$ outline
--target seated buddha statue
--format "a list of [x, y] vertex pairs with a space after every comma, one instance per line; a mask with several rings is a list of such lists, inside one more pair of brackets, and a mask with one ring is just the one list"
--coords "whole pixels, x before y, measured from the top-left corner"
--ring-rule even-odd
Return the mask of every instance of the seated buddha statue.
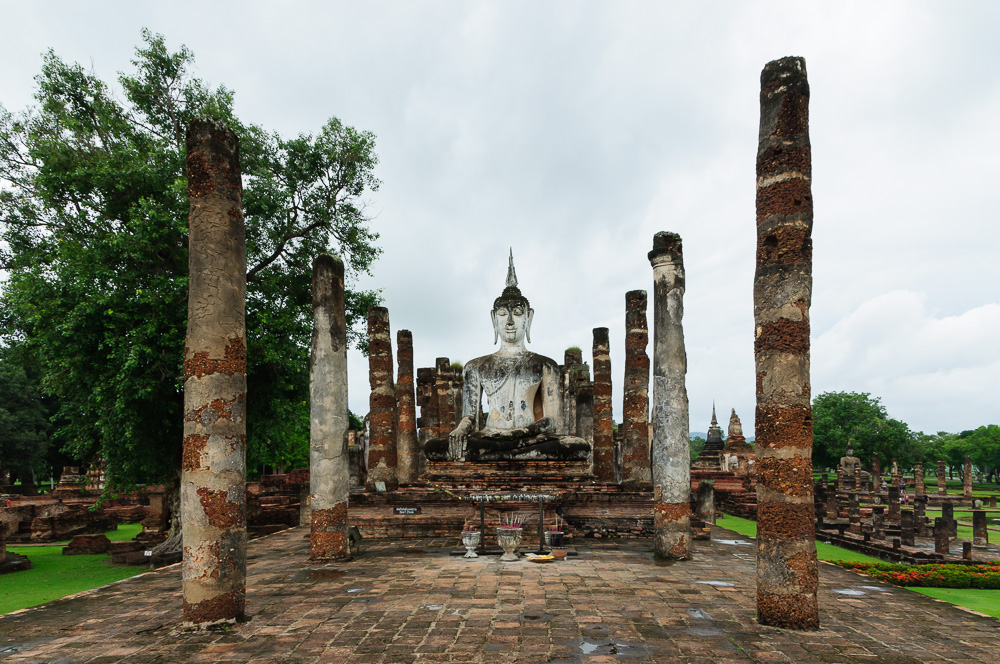
[[[423, 447], [428, 460], [498, 461], [520, 459], [587, 460], [592, 449], [585, 439], [565, 435], [561, 415], [560, 371], [558, 364], [550, 358], [528, 351], [524, 342], [530, 342], [530, 329], [534, 311], [519, 290], [511, 253], [505, 289], [495, 301], [491, 313], [495, 343], [501, 342], [497, 352], [470, 360], [463, 368], [462, 419], [448, 437], [428, 440]], [[486, 411], [482, 406], [484, 394], [487, 402]]]

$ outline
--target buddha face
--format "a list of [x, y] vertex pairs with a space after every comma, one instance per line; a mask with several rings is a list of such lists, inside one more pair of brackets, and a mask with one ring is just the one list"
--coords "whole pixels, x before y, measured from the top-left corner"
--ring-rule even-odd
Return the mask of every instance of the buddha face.
[[521, 302], [505, 302], [499, 304], [492, 312], [495, 336], [501, 339], [508, 344], [522, 345], [526, 336], [530, 342], [530, 326], [534, 311]]

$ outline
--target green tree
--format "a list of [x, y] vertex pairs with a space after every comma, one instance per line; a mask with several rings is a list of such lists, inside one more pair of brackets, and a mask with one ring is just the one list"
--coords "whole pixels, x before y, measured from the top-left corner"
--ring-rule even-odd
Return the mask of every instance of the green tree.
[[973, 464], [981, 470], [992, 482], [1000, 482], [1000, 426], [992, 424], [982, 426], [972, 431], [966, 439], [969, 445], [969, 451]]
[[23, 347], [0, 348], [0, 468], [11, 473], [11, 479], [31, 480], [32, 473], [40, 474], [49, 472], [48, 456], [50, 451], [51, 441], [50, 437], [52, 408], [41, 392], [39, 377]]
[[878, 452], [884, 468], [891, 458], [897, 458], [903, 467], [911, 467], [913, 462], [914, 436], [907, 425], [901, 421], [890, 418], [879, 398], [866, 393], [844, 392], [829, 392], [817, 396], [813, 401], [814, 448], [813, 452], [814, 466], [819, 467], [834, 467], [845, 453], [849, 439], [853, 442], [855, 454], [866, 467], [871, 463], [873, 454]]
[[691, 462], [697, 459], [701, 453], [706, 443], [706, 439], [700, 436], [696, 436], [690, 439], [690, 444], [689, 451]]
[[[112, 490], [138, 482], [165, 480], [179, 464], [182, 402], [181, 382], [187, 295], [187, 209], [184, 141], [187, 122], [203, 113], [223, 120], [240, 136], [248, 258], [247, 319], [248, 355], [248, 467], [302, 463], [308, 454], [307, 406], [311, 263], [317, 253], [330, 250], [343, 256], [349, 279], [368, 270], [379, 253], [362, 198], [378, 188], [373, 135], [331, 119], [315, 135], [303, 134], [289, 140], [238, 120], [233, 113], [233, 93], [224, 87], [211, 88], [189, 74], [194, 55], [185, 47], [169, 52], [163, 36], [144, 31], [134, 61], [135, 71], [117, 77], [125, 98], [119, 99], [101, 78], [48, 52], [37, 77], [36, 106], [14, 114], [0, 105], [0, 265], [10, 273], [0, 300], [0, 340], [8, 344], [23, 342], [38, 359], [44, 389], [58, 399], [61, 426], [57, 433], [68, 451], [83, 462], [102, 456]], [[378, 293], [350, 291], [347, 295], [349, 325], [359, 324]]]

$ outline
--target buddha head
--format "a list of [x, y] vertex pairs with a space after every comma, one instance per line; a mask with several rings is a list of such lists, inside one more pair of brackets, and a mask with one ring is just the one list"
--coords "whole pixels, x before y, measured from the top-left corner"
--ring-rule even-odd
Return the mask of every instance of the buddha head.
[[491, 313], [491, 318], [495, 333], [494, 344], [501, 338], [505, 343], [523, 346], [523, 340], [530, 342], [530, 328], [534, 312], [530, 307], [527, 298], [522, 295], [517, 285], [517, 281], [511, 250], [506, 285], [502, 293], [495, 301]]

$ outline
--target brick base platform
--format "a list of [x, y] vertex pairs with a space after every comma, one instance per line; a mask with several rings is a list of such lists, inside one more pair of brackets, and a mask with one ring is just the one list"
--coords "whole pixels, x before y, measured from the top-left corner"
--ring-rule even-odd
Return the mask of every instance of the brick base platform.
[[[471, 495], [533, 493], [553, 496], [544, 502], [544, 523], [549, 526], [558, 517], [563, 520], [566, 542], [578, 541], [582, 538], [649, 537], [653, 535], [652, 492], [626, 491], [616, 484], [597, 481], [590, 472], [588, 464], [580, 462], [520, 461], [480, 463], [460, 462], [428, 462], [427, 469], [428, 482], [401, 486], [398, 491], [386, 493], [355, 491], [351, 493], [349, 521], [367, 538], [458, 537], [467, 519], [478, 526], [480, 520], [479, 505], [469, 500]], [[726, 513], [756, 518], [756, 494], [744, 487], [743, 481], [730, 471], [692, 470], [692, 496], [702, 478], [712, 480], [716, 488], [716, 504]], [[531, 515], [525, 526], [524, 546], [538, 547], [538, 501], [487, 503], [486, 543], [495, 544], [495, 526], [501, 513], [517, 512]]]

